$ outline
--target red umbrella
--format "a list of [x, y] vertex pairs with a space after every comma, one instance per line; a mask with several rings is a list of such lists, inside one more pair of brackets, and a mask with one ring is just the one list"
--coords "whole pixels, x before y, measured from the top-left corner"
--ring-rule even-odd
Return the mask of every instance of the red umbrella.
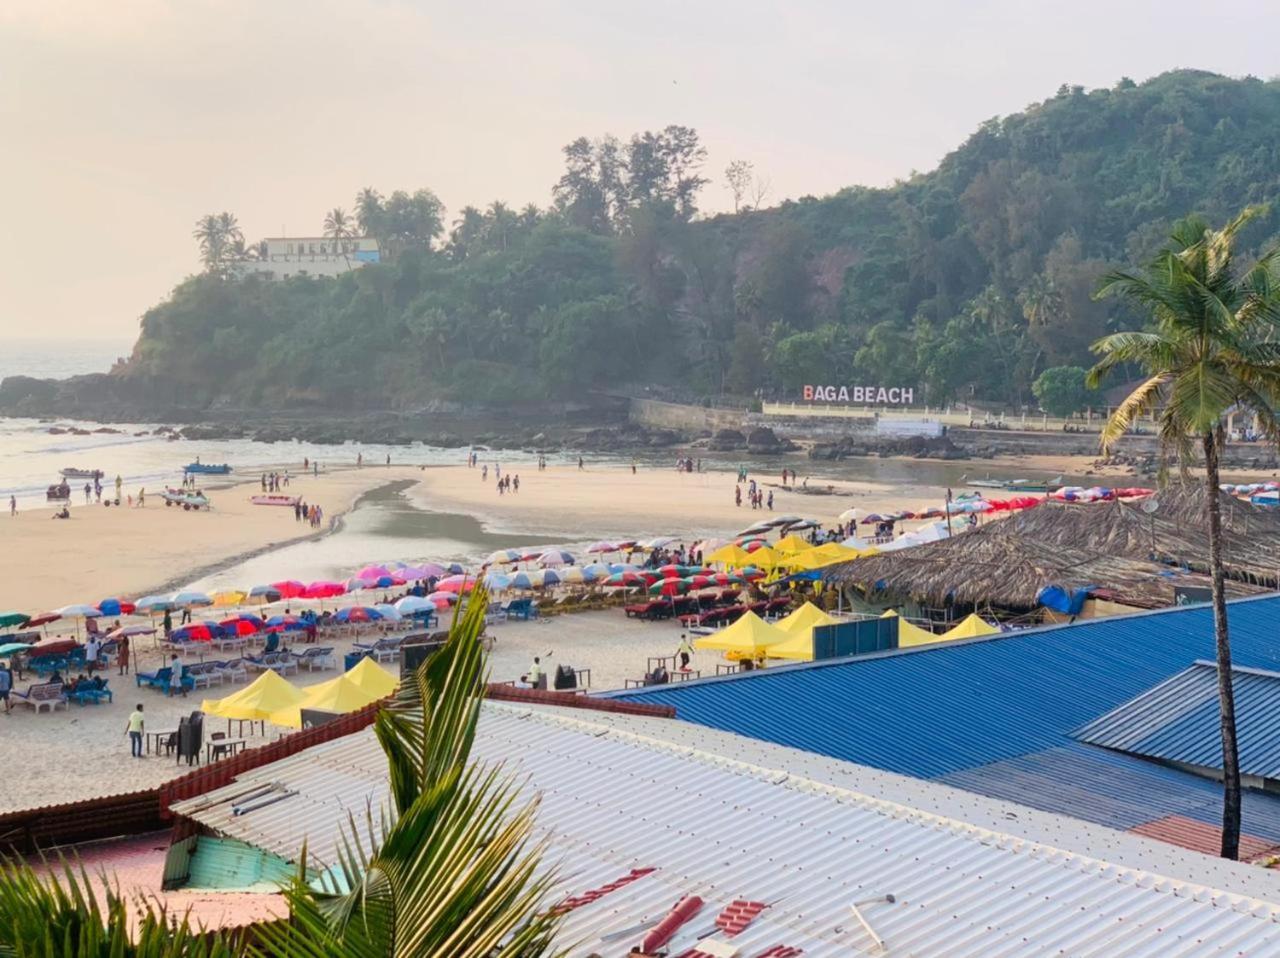
[[346, 594], [347, 588], [343, 583], [320, 580], [308, 584], [300, 595], [304, 598], [310, 598], [321, 599]]
[[436, 585], [436, 591], [456, 592], [455, 593], [471, 591], [475, 586], [477, 581], [475, 577], [463, 575], [455, 575], [440, 580]]
[[57, 613], [43, 613], [28, 620], [25, 624], [24, 628], [41, 626], [55, 621], [61, 618]]
[[682, 595], [689, 590], [689, 583], [683, 579], [677, 578], [663, 578], [662, 580], [653, 584], [649, 589], [649, 594], [668, 596]]
[[686, 575], [689, 570], [684, 566], [673, 564], [668, 564], [658, 568], [656, 571], [664, 578], [678, 578]]
[[712, 576], [701, 574], [687, 576], [683, 581], [692, 589], [702, 589], [711, 587], [717, 584]]
[[271, 588], [280, 594], [281, 598], [294, 598], [303, 596], [307, 588], [305, 584], [299, 581], [293, 580], [286, 580], [279, 582], [271, 583]]
[[648, 586], [648, 579], [638, 573], [630, 571], [625, 571], [610, 575], [603, 584], [609, 587], [625, 587]]
[[36, 644], [28, 651], [28, 657], [33, 658], [53, 654], [60, 654], [71, 651], [79, 647], [79, 643], [70, 639]]
[[259, 631], [258, 627], [253, 621], [237, 618], [223, 620], [220, 624], [227, 632], [239, 636], [243, 636], [253, 634]]

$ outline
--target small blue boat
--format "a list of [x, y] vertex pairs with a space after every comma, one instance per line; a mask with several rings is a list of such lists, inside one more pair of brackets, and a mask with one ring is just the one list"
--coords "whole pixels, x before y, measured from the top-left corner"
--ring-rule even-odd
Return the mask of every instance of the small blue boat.
[[197, 462], [185, 465], [183, 472], [189, 474], [224, 475], [232, 472], [232, 467], [228, 464], [204, 464]]

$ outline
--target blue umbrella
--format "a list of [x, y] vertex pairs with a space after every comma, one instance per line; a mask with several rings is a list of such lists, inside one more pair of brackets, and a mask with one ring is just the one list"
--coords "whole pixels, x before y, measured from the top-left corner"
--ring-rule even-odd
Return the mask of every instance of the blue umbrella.
[[146, 596], [138, 600], [135, 606], [137, 611], [142, 612], [155, 612], [170, 611], [178, 607], [168, 596], [154, 596]]
[[19, 642], [8, 642], [0, 645], [0, 657], [7, 657], [19, 652], [32, 648], [30, 644]]
[[298, 617], [291, 614], [286, 615], [285, 614], [273, 616], [265, 621], [265, 628], [283, 631], [297, 631], [306, 629], [306, 623], [300, 620]]
[[122, 608], [121, 601], [117, 598], [109, 598], [101, 601], [97, 606], [100, 612], [106, 616], [118, 616], [122, 614]]
[[335, 620], [341, 623], [375, 621], [383, 618], [382, 614], [375, 608], [362, 606], [350, 606], [340, 610], [334, 615]]

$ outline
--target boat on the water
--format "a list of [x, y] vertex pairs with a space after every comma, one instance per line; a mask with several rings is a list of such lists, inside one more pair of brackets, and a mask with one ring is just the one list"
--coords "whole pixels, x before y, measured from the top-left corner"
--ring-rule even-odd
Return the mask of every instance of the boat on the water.
[[185, 492], [179, 489], [167, 489], [160, 495], [166, 506], [178, 506], [187, 511], [210, 507], [210, 500], [202, 493]]
[[99, 480], [104, 478], [105, 473], [101, 470], [93, 470], [77, 468], [76, 467], [60, 469], [60, 475], [65, 479], [80, 479]]
[[279, 506], [293, 507], [298, 504], [300, 497], [278, 494], [259, 494], [251, 497], [251, 502], [258, 505]]
[[71, 489], [69, 484], [65, 481], [59, 484], [51, 485], [47, 488], [46, 497], [47, 501], [54, 501], [69, 500], [71, 495]]
[[228, 464], [203, 464], [198, 462], [188, 464], [184, 468], [184, 472], [188, 474], [225, 475], [232, 473], [232, 467]]

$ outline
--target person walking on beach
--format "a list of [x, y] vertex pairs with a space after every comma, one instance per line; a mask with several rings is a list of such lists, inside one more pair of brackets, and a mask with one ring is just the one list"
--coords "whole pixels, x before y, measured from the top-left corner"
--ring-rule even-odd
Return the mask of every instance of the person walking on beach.
[[126, 734], [130, 740], [131, 748], [131, 757], [138, 758], [143, 758], [143, 734], [145, 725], [143, 704], [139, 703], [127, 719]]
[[486, 482], [488, 474], [488, 466], [486, 463], [482, 468], [482, 482]]
[[690, 661], [694, 651], [693, 647], [689, 641], [686, 634], [682, 633], [680, 637], [680, 642], [676, 654], [680, 661], [680, 671], [688, 671], [690, 667]]
[[584, 461], [581, 455], [578, 459], [578, 467], [579, 471], [584, 470]]
[[514, 493], [518, 493], [520, 484], [519, 476], [516, 474], [512, 482], [512, 488]]
[[128, 674], [129, 668], [129, 640], [128, 636], [122, 636], [117, 643], [117, 657], [118, 675], [123, 676]]
[[163, 616], [162, 625], [163, 632], [166, 640], [170, 638], [173, 628], [171, 611], [166, 609]]
[[774, 501], [774, 495], [772, 489], [768, 493], [767, 502], [767, 506], [769, 511], [773, 511]]
[[91, 502], [91, 497], [92, 487], [90, 483], [86, 482], [84, 488], [85, 503], [87, 504]]
[[17, 515], [17, 509], [16, 496], [11, 495], [10, 500], [10, 506], [11, 518]]
[[735, 485], [735, 506], [740, 507], [742, 500], [742, 493], [740, 485]]
[[10, 694], [12, 690], [13, 683], [12, 674], [7, 664], [0, 664], [0, 702], [2, 702], [5, 714], [9, 714], [11, 710]]

